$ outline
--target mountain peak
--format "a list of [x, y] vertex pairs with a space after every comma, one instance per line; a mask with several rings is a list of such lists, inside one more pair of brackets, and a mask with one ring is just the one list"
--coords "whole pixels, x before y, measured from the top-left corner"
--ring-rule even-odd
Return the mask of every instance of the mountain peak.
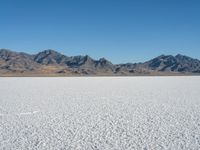
[[41, 52], [38, 53], [43, 53], [48, 55], [51, 54], [61, 54], [55, 50], [51, 49], [46, 49], [48, 50], [45, 50]]
[[103, 62], [108, 60], [103, 57], [98, 60], [102, 62]]
[[2, 48], [1, 47], [0, 52], [7, 51], [11, 52], [11, 50]]
[[122, 64], [114, 65], [108, 60], [103, 57], [98, 60], [93, 59], [88, 55], [82, 55], [69, 57], [62, 54], [54, 50], [50, 49], [45, 50], [38, 53], [34, 55], [27, 54], [22, 52], [14, 52], [10, 50], [6, 49], [0, 49], [0, 74], [3, 72], [18, 72], [22, 73], [24, 72], [37, 73], [41, 74], [46, 72], [47, 73], [55, 73], [74, 74], [80, 75], [84, 74], [91, 75], [96, 75], [100, 74], [105, 75], [135, 75], [152, 74], [150, 73], [157, 74], [180, 73], [200, 73], [200, 61], [184, 55], [178, 54], [176, 56], [168, 55], [163, 54], [148, 61], [143, 63], [136, 63]]
[[45, 51], [39, 52], [39, 53], [35, 55], [34, 59], [37, 63], [46, 64], [44, 65], [53, 64], [59, 64], [64, 60], [62, 59], [66, 59], [68, 57], [66, 56], [65, 56], [58, 52], [54, 50], [50, 49], [46, 50], [43, 50]]
[[187, 57], [189, 56], [181, 55], [183, 54], [178, 54], [174, 57], [179, 58]]
[[8, 49], [0, 49], [0, 53], [2, 54], [15, 53], [17, 53]]

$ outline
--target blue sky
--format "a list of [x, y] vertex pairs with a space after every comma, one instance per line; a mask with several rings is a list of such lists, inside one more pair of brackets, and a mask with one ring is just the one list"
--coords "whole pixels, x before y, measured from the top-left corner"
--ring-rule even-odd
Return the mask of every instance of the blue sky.
[[105, 57], [115, 63], [144, 61], [161, 54], [175, 54], [179, 53], [200, 59], [200, 0], [0, 0], [0, 48], [6, 48], [18, 51], [22, 51], [30, 53], [35, 53], [47, 49], [54, 49], [66, 55], [83, 55], [87, 54], [95, 58]]

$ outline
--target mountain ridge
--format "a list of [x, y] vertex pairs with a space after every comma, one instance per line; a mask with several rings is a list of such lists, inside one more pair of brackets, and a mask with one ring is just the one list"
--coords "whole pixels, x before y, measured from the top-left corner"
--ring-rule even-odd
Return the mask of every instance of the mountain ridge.
[[6, 49], [0, 49], [0, 76], [34, 76], [49, 76], [53, 75], [58, 76], [123, 76], [146, 75], [200, 75], [200, 60], [189, 57], [184, 55], [178, 54], [174, 56], [172, 55], [165, 55], [163, 54], [150, 60], [144, 62], [136, 63], [130, 63], [114, 64], [110, 61], [104, 58], [94, 59], [87, 55], [67, 56], [56, 51], [51, 49], [45, 50], [40, 52], [36, 54], [30, 54], [22, 52], [17, 52]]

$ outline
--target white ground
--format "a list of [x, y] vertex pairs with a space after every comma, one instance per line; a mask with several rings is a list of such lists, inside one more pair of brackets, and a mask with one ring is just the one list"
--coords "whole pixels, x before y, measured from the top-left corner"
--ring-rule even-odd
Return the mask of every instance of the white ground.
[[0, 78], [0, 149], [24, 150], [33, 149], [45, 150], [50, 149], [54, 150], [61, 149], [83, 149], [87, 150], [94, 149], [108, 150], [115, 149], [121, 149], [126, 150], [131, 149], [176, 149], [200, 149], [200, 77], [98, 77], [64, 78]]

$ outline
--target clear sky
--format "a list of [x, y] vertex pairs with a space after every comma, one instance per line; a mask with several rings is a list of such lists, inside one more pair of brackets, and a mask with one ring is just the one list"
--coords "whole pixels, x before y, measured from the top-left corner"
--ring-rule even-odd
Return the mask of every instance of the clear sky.
[[115, 63], [144, 61], [161, 54], [175, 54], [179, 53], [200, 59], [200, 0], [0, 0], [0, 48], [6, 48], [18, 51], [23, 51], [29, 53], [35, 53], [47, 49], [54, 49], [66, 55], [83, 55], [87, 54], [95, 58], [105, 57]]

